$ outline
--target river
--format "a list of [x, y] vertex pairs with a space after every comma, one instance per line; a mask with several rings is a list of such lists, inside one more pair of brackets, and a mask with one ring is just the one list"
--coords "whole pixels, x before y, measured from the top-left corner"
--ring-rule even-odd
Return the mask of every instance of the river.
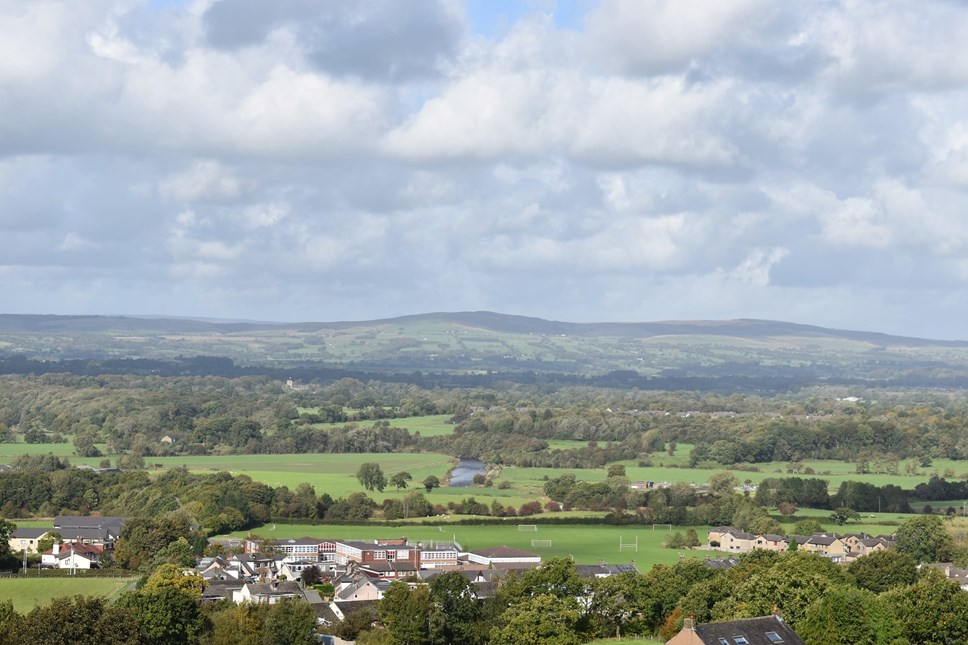
[[449, 483], [449, 487], [465, 487], [473, 484], [473, 479], [476, 475], [485, 473], [485, 465], [482, 461], [475, 459], [461, 459], [456, 467], [451, 472]]

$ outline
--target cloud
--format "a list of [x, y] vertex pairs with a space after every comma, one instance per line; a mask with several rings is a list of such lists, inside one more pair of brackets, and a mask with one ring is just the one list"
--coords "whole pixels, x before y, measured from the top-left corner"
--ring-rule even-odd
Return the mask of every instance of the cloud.
[[231, 50], [263, 44], [274, 32], [289, 31], [313, 65], [328, 73], [394, 80], [437, 76], [445, 65], [455, 56], [464, 27], [463, 13], [457, 4], [443, 0], [413, 0], [403, 3], [392, 0], [372, 0], [352, 3], [311, 0], [220, 0], [210, 5], [203, 18], [208, 43], [219, 49]]
[[0, 2], [0, 231], [7, 249], [0, 260], [0, 297], [10, 310], [67, 313], [143, 312], [276, 319], [349, 319], [433, 310], [485, 308], [564, 319], [773, 318], [916, 334], [964, 336], [957, 322], [968, 315], [965, 257], [968, 246], [968, 65], [961, 54], [968, 35], [968, 15], [950, 0], [765, 2], [761, 0], [588, 2], [570, 8], [521, 0], [493, 30], [485, 8], [455, 1], [202, 0], [174, 3], [105, 0]]

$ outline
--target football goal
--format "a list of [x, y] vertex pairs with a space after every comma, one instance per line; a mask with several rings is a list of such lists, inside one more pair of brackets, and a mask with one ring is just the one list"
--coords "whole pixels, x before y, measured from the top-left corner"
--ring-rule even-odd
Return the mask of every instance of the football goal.
[[636, 536], [634, 542], [624, 542], [622, 537], [620, 535], [619, 544], [619, 551], [621, 552], [627, 550], [634, 550], [634, 552], [638, 552], [638, 536]]
[[517, 527], [518, 531], [538, 531], [538, 526], [533, 524], [518, 524]]
[[534, 548], [548, 548], [552, 547], [552, 540], [548, 539], [531, 539], [531, 546]]

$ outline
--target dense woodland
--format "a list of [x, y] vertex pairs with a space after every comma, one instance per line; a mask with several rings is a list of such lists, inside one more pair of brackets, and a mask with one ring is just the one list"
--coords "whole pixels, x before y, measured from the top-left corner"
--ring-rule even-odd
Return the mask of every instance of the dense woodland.
[[[33, 443], [72, 437], [80, 456], [98, 456], [100, 444], [111, 454], [130, 454], [140, 457], [168, 454], [434, 451], [518, 466], [597, 467], [614, 460], [635, 458], [674, 442], [694, 444], [690, 465], [705, 465], [831, 459], [856, 462], [860, 472], [896, 473], [900, 459], [968, 458], [968, 399], [961, 393], [863, 391], [860, 402], [838, 401], [833, 391], [812, 391], [778, 397], [728, 396], [574, 387], [555, 389], [509, 383], [499, 389], [424, 389], [412, 384], [344, 379], [290, 392], [269, 377], [82, 376], [52, 373], [39, 376], [0, 376], [0, 439], [13, 440], [17, 433]], [[422, 438], [405, 430], [405, 417], [427, 414], [449, 414], [456, 424], [453, 436]], [[548, 439], [578, 439], [594, 444], [574, 450], [548, 450]], [[339, 427], [318, 427], [325, 422], [345, 423]]]

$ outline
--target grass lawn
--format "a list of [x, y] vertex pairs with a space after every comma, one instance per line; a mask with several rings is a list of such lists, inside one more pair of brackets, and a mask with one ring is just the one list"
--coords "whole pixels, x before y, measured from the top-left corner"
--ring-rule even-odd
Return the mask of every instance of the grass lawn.
[[[656, 563], [673, 564], [683, 557], [697, 557], [712, 556], [713, 552], [667, 549], [660, 545], [674, 531], [685, 532], [686, 528], [676, 527], [671, 533], [667, 526], [648, 527], [584, 525], [538, 525], [538, 531], [521, 531], [517, 526], [527, 524], [528, 518], [510, 518], [500, 525], [462, 526], [458, 525], [438, 526], [411, 525], [404, 527], [337, 525], [326, 526], [289, 524], [266, 525], [252, 532], [270, 538], [325, 537], [339, 539], [370, 539], [406, 536], [411, 542], [450, 541], [456, 539], [464, 549], [470, 550], [504, 545], [536, 553], [544, 558], [557, 557], [573, 557], [579, 564], [591, 564], [604, 560], [609, 563], [625, 563], [634, 560], [640, 571], [647, 571]], [[620, 550], [619, 543], [634, 543], [638, 537], [638, 550], [627, 548]], [[551, 540], [551, 546], [532, 546], [532, 540]], [[710, 527], [694, 527], [702, 540]], [[249, 531], [242, 531], [231, 534], [235, 537], [244, 537]]]
[[77, 595], [109, 597], [119, 592], [135, 578], [101, 578], [79, 576], [69, 578], [54, 577], [46, 578], [5, 578], [0, 581], [0, 602], [11, 600], [16, 611], [23, 614], [36, 606], [49, 604], [54, 599]]

